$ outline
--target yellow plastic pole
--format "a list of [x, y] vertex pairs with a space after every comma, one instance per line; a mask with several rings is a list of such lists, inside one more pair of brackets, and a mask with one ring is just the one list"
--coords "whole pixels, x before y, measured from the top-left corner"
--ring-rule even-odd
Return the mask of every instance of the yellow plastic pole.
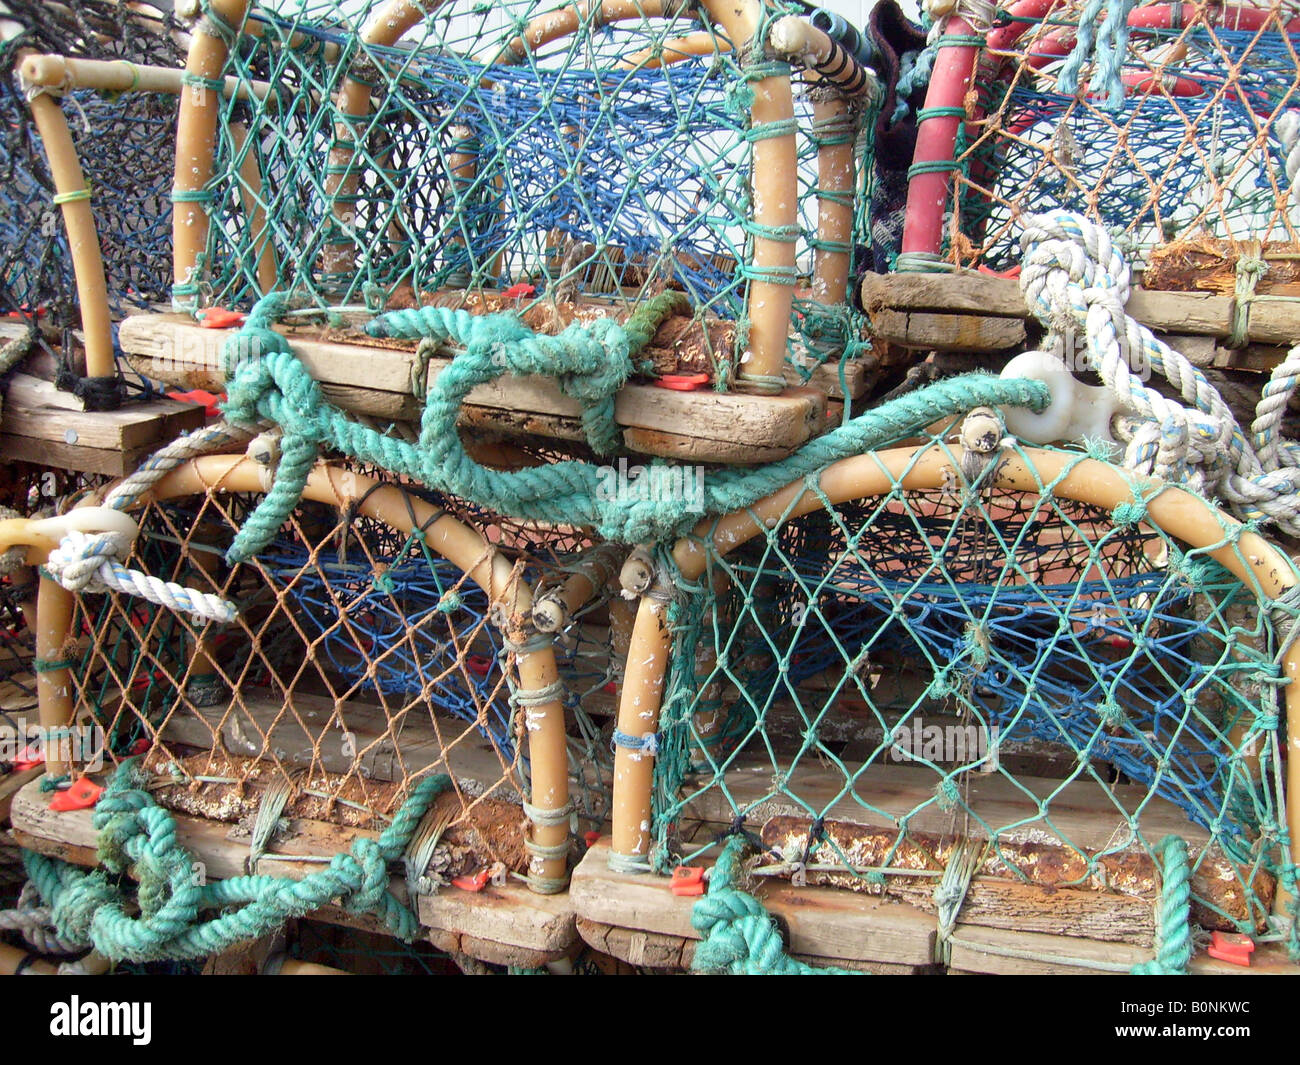
[[85, 179], [63, 111], [54, 97], [46, 92], [40, 92], [30, 98], [29, 105], [46, 153], [56, 190], [55, 201], [60, 207], [72, 257], [86, 347], [86, 375], [92, 378], [110, 379], [116, 376], [111, 329], [111, 320], [102, 255], [90, 202], [92, 193]]
[[[186, 307], [197, 307], [199, 302], [197, 287], [203, 279], [198, 276], [199, 258], [206, 248], [209, 231], [209, 218], [203, 203], [192, 198], [204, 190], [212, 176], [217, 125], [220, 110], [218, 93], [198, 83], [184, 86], [178, 116], [174, 182], [173, 229], [174, 282], [178, 295], [173, 302]], [[185, 72], [192, 77], [213, 80], [219, 77], [228, 57], [228, 46], [214, 26], [204, 22], [196, 27], [186, 62]], [[238, 30], [245, 20], [249, 0], [211, 0], [211, 16]]]
[[[28, 84], [61, 90], [75, 88], [114, 93], [129, 92], [145, 92], [179, 95], [184, 91], [183, 72], [174, 68], [134, 64], [124, 60], [97, 60], [79, 59], [50, 54], [30, 55], [19, 67], [20, 77]], [[270, 91], [270, 83], [258, 81], [243, 81], [234, 77], [225, 77], [224, 95], [247, 101], [265, 101]]]

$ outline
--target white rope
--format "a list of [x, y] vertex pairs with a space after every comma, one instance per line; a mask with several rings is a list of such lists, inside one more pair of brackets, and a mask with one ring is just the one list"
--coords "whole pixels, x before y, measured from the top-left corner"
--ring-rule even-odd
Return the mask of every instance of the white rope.
[[[1072, 366], [1077, 366], [1075, 346], [1081, 343], [1086, 363], [1141, 421], [1128, 443], [1125, 463], [1138, 471], [1223, 499], [1242, 518], [1274, 521], [1287, 533], [1300, 536], [1300, 448], [1277, 440], [1283, 411], [1300, 378], [1300, 345], [1293, 349], [1265, 386], [1249, 439], [1221, 395], [1197, 368], [1124, 311], [1130, 292], [1130, 269], [1105, 229], [1075, 214], [1056, 212], [1028, 217], [1021, 240], [1023, 254], [1021, 283], [1028, 306], [1049, 329], [1044, 347]], [[1184, 402], [1169, 399], [1142, 383], [1152, 372], [1161, 373], [1178, 391]]]
[[39, 896], [34, 885], [29, 881], [24, 886], [20, 894], [16, 909], [0, 910], [0, 930], [19, 932], [27, 943], [41, 954], [72, 954], [85, 949], [88, 944], [74, 942], [61, 938], [54, 929], [49, 908], [39, 904]]
[[[121, 562], [129, 555], [135, 537], [118, 532], [84, 532], [73, 530], [64, 534], [58, 547], [50, 553], [44, 569], [67, 590], [97, 592], [107, 590], [143, 598], [176, 612], [189, 614], [199, 622], [229, 623], [238, 616], [237, 607], [220, 596], [192, 589], [124, 567]], [[135, 505], [164, 477], [186, 462], [228, 446], [243, 444], [253, 434], [248, 430], [218, 423], [177, 438], [146, 459], [137, 470], [118, 484], [106, 497], [105, 506], [122, 512]]]
[[1273, 125], [1274, 131], [1285, 152], [1285, 173], [1287, 178], [1289, 195], [1294, 200], [1300, 199], [1300, 193], [1297, 189], [1296, 181], [1300, 168], [1300, 112], [1289, 109], [1278, 116]]

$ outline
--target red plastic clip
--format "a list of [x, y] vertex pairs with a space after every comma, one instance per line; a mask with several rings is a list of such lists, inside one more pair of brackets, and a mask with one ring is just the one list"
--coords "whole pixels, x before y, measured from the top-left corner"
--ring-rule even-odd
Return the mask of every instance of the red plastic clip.
[[489, 871], [487, 867], [472, 875], [455, 877], [451, 881], [452, 885], [463, 890], [476, 893], [482, 891], [489, 881]]
[[65, 790], [56, 793], [49, 805], [49, 809], [62, 812], [92, 808], [96, 804], [104, 789], [87, 778], [82, 777]]
[[20, 751], [12, 764], [12, 769], [17, 772], [25, 771], [36, 767], [44, 763], [45, 757], [43, 752], [29, 743]]
[[671, 880], [671, 889], [673, 894], [677, 896], [702, 896], [705, 892], [705, 878], [706, 870], [702, 867], [679, 866], [674, 869]]
[[1211, 936], [1211, 942], [1207, 950], [1208, 956], [1243, 967], [1249, 967], [1251, 963], [1250, 956], [1257, 947], [1252, 939], [1244, 934], [1215, 931]]
[[472, 672], [482, 677], [486, 677], [491, 671], [493, 663], [491, 658], [480, 654], [471, 654], [466, 657], [465, 663], [467, 668]]
[[1015, 279], [1020, 277], [1021, 271], [1021, 265], [1016, 265], [1004, 271], [997, 271], [981, 264], [977, 269], [981, 273], [994, 277], [1006, 279]]
[[204, 390], [197, 389], [186, 392], [174, 391], [165, 393], [168, 398], [182, 402], [204, 405], [206, 416], [214, 418], [218, 417], [220, 413], [218, 404], [225, 401], [226, 397], [225, 392], [215, 394]]
[[534, 285], [527, 283], [516, 283], [503, 291], [503, 297], [509, 299], [519, 299], [523, 297], [534, 295], [536, 290]]
[[599, 831], [595, 830], [590, 830], [584, 833], [584, 839], [589, 849], [595, 846], [599, 841], [601, 837]]
[[133, 755], [141, 755], [145, 754], [150, 750], [152, 745], [150, 740], [144, 736], [132, 743], [131, 751]]
[[611, 680], [604, 685], [603, 691], [608, 694], [613, 695], [617, 694], [618, 690], [617, 682]]
[[681, 391], [695, 391], [707, 384], [709, 380], [709, 375], [702, 373], [685, 375], [670, 374], [661, 376], [654, 381], [655, 386], [667, 389]]
[[214, 307], [198, 312], [202, 328], [221, 329], [237, 326], [243, 323], [245, 316], [239, 312], [219, 307]]

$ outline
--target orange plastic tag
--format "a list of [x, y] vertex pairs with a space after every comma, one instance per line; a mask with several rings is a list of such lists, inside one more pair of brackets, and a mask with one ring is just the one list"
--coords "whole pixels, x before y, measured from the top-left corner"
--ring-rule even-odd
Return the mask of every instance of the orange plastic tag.
[[50, 810], [62, 812], [93, 808], [105, 789], [84, 777], [70, 785], [68, 789], [56, 793], [49, 805]]

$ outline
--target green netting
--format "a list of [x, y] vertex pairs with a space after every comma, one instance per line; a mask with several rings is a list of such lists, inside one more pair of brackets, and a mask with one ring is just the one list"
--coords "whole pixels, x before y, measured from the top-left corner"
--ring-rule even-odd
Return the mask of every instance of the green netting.
[[[214, 177], [197, 197], [211, 216], [210, 243], [195, 275], [174, 290], [180, 304], [249, 306], [263, 290], [257, 267], [269, 247], [277, 262], [276, 285], [319, 305], [402, 306], [435, 292], [489, 293], [527, 282], [538, 296], [610, 313], [666, 286], [687, 292], [696, 317], [738, 321], [742, 345], [753, 237], [797, 241], [799, 298], [792, 337], [806, 329], [816, 361], [857, 345], [861, 323], [846, 306], [827, 309], [804, 299], [816, 249], [843, 250], [817, 236], [818, 144], [857, 141], [859, 187], [870, 168], [870, 116], [856, 112], [848, 125], [815, 123], [807, 93], [797, 99], [799, 204], [797, 232], [775, 232], [753, 221], [752, 143], [777, 131], [750, 125], [751, 80], [789, 69], [737, 53], [720, 32], [685, 14], [602, 25], [585, 13], [575, 33], [516, 53], [510, 43], [533, 17], [558, 5], [524, 1], [443, 4], [392, 48], [365, 44], [360, 33], [381, 5], [287, 0], [254, 10], [224, 73], [247, 81], [269, 81], [275, 89], [264, 103], [222, 102]], [[346, 114], [339, 101], [349, 77], [371, 87], [372, 108], [362, 117]], [[686, 34], [708, 34], [711, 54], [662, 63]], [[851, 242], [866, 243], [866, 211], [858, 210]], [[722, 380], [729, 351], [715, 352]]]
[[1287, 632], [1296, 612], [1288, 605], [1260, 613], [1258, 588], [1246, 587], [1221, 564], [1221, 551], [1244, 561], [1237, 527], [1224, 524], [1222, 542], [1194, 549], [1150, 525], [1140, 500], [1108, 511], [1064, 498], [1057, 488], [1083, 455], [1071, 452], [1062, 475], [1031, 493], [951, 483], [941, 491], [904, 491], [901, 481], [926, 452], [941, 448], [958, 468], [960, 459], [938, 438], [916, 452], [881, 495], [836, 505], [820, 491], [812, 512], [766, 522], [766, 532], [725, 556], [710, 546], [706, 570], [671, 606], [674, 644], [655, 767], [652, 860], [658, 869], [699, 859], [731, 831], [751, 832], [767, 853], [761, 873], [890, 894], [935, 889], [972, 839], [984, 873], [1052, 887], [1141, 892], [1119, 870], [1144, 855], [1155, 868], [1161, 839], [1179, 834], [1191, 845], [1195, 919], [1204, 927], [1267, 933], [1275, 883], [1292, 881], [1279, 770], [1278, 631]]

